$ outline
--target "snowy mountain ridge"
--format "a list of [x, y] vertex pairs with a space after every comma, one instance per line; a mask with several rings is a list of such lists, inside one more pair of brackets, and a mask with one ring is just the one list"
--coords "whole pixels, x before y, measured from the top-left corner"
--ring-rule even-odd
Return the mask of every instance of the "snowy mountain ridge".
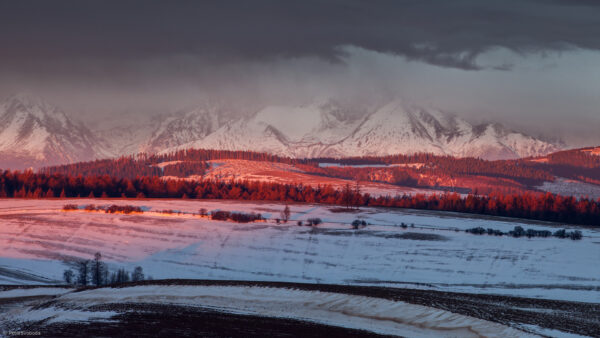
[[15, 95], [0, 103], [0, 168], [23, 168], [91, 160], [99, 158], [112, 155], [104, 149], [94, 133], [82, 124], [72, 121], [64, 112], [42, 100], [23, 95]]
[[506, 128], [496, 123], [473, 125], [465, 120], [434, 109], [426, 109], [396, 100], [372, 109], [361, 117], [349, 118], [348, 109], [332, 100], [321, 100], [310, 104], [293, 106], [278, 105], [266, 106], [250, 115], [237, 117], [219, 103], [209, 103], [135, 123], [105, 130], [93, 132], [81, 123], [74, 122], [62, 111], [42, 100], [16, 94], [0, 104], [0, 168], [17, 168], [36, 167], [134, 154], [139, 152], [162, 153], [191, 148], [256, 151], [294, 157], [328, 157], [373, 156], [426, 152], [442, 155], [481, 157], [487, 159], [506, 159], [542, 155], [558, 150], [560, 146]]
[[506, 128], [499, 124], [473, 125], [462, 119], [449, 115], [437, 110], [429, 110], [408, 105], [396, 100], [376, 109], [361, 119], [344, 119], [342, 115], [336, 113], [342, 108], [333, 103], [317, 104], [294, 107], [269, 106], [259, 111], [252, 116], [230, 122], [206, 137], [163, 150], [165, 152], [189, 148], [208, 148], [232, 150], [248, 150], [273, 153], [278, 155], [296, 157], [326, 157], [377, 156], [401, 153], [411, 153], [426, 152], [442, 155], [482, 157], [488, 159], [506, 159], [533, 156], [559, 150], [558, 146]]

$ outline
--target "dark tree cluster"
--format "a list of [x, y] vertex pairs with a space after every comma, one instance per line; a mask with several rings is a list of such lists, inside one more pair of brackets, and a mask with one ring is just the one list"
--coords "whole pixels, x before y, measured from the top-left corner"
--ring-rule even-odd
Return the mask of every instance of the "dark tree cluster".
[[520, 226], [515, 226], [514, 229], [509, 231], [505, 233], [500, 230], [489, 228], [485, 229], [482, 227], [478, 227], [466, 229], [465, 232], [478, 235], [483, 235], [483, 234], [499, 236], [508, 235], [517, 238], [521, 237], [525, 237], [529, 238], [536, 237], [546, 238], [552, 236], [560, 238], [569, 238], [573, 240], [579, 240], [583, 237], [581, 231], [577, 230], [569, 232], [564, 229], [558, 230], [553, 233], [548, 230], [525, 229]]
[[[39, 173], [52, 174], [58, 173], [79, 176], [101, 176], [105, 175], [131, 179], [140, 176], [164, 176], [187, 177], [191, 175], [202, 175], [210, 165], [206, 161], [213, 160], [235, 159], [242, 160], [262, 161], [293, 164], [310, 163], [310, 160], [295, 159], [257, 152], [195, 149], [188, 149], [166, 154], [155, 155], [141, 154], [121, 157], [117, 159], [106, 159], [42, 168]], [[168, 165], [158, 166], [162, 163], [168, 163]]]
[[600, 155], [593, 153], [594, 148], [584, 148], [582, 149], [578, 149], [562, 151], [553, 153], [546, 156], [548, 163], [553, 164], [558, 164], [588, 168], [600, 168]]
[[209, 167], [209, 163], [205, 162], [195, 161], [188, 161], [184, 162], [180, 162], [167, 165], [163, 167], [163, 171], [161, 176], [167, 176], [183, 178], [195, 175], [199, 176], [204, 175], [206, 171]]
[[[395, 155], [379, 157], [370, 156], [339, 159], [329, 158], [317, 159], [313, 160], [328, 163], [336, 163], [350, 165], [415, 164], [423, 164], [417, 168], [397, 167], [384, 168], [387, 170], [410, 173], [412, 171], [437, 175], [477, 175], [509, 178], [528, 183], [537, 183], [541, 181], [554, 181], [554, 176], [547, 171], [522, 160], [509, 160], [489, 161], [477, 158], [459, 158], [451, 156], [441, 156], [430, 154], [415, 154], [411, 155]], [[373, 171], [373, 168], [342, 167], [336, 167], [320, 168], [324, 171], [344, 173], [350, 176], [363, 175], [363, 179], [369, 177], [364, 172]], [[404, 179], [414, 178], [412, 174]]]
[[[134, 212], [138, 213], [142, 213], [143, 209], [137, 206], [127, 205], [115, 205], [115, 204], [108, 206], [97, 205], [91, 204], [83, 206], [83, 210], [88, 211], [102, 211], [106, 213], [120, 213], [129, 214]], [[61, 210], [67, 211], [72, 210], [79, 210], [79, 206], [75, 204], [65, 204]]]
[[138, 266], [132, 271], [131, 276], [125, 269], [121, 268], [114, 272], [109, 272], [108, 266], [102, 260], [102, 256], [98, 251], [94, 256], [94, 260], [80, 260], [75, 263], [76, 272], [70, 269], [65, 270], [63, 274], [63, 278], [67, 284], [72, 284], [82, 286], [86, 286], [91, 285], [96, 286], [100, 286], [123, 283], [131, 281], [139, 281], [144, 280], [144, 275], [142, 267]]
[[212, 211], [211, 214], [211, 219], [214, 220], [226, 221], [229, 220], [240, 223], [246, 223], [264, 220], [264, 219], [260, 213], [243, 213], [239, 212], [219, 211]]

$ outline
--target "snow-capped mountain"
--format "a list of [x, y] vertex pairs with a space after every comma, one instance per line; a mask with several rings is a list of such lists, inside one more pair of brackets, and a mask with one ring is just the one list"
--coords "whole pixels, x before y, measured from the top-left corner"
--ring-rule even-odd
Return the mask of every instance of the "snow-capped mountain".
[[233, 150], [249, 150], [274, 153], [279, 155], [297, 157], [335, 157], [427, 152], [437, 154], [480, 157], [488, 159], [503, 159], [523, 157], [549, 153], [558, 149], [556, 145], [528, 136], [522, 133], [511, 131], [498, 124], [473, 125], [462, 119], [434, 110], [425, 109], [404, 104], [400, 101], [394, 101], [376, 109], [362, 119], [347, 119], [343, 113], [343, 109], [334, 102], [327, 102], [295, 107], [275, 106], [266, 107], [250, 117], [243, 118], [226, 124], [214, 132], [203, 138], [171, 148], [166, 148], [165, 152], [188, 148], [211, 148]]
[[83, 125], [72, 120], [56, 107], [49, 104], [40, 99], [18, 94], [11, 97], [0, 103], [0, 167], [4, 168], [19, 169], [89, 160], [110, 155], [101, 146], [99, 141], [90, 130]]
[[228, 111], [224, 111], [218, 105], [203, 104], [192, 109], [184, 110], [164, 116], [143, 146], [143, 152], [153, 153], [157, 152], [201, 139], [213, 133], [226, 123], [230, 121], [227, 115]]
[[543, 155], [558, 150], [558, 146], [506, 128], [499, 124], [473, 125], [464, 120], [437, 110], [427, 109], [395, 101], [372, 109], [361, 117], [349, 110], [354, 109], [329, 100], [321, 100], [311, 104], [294, 106], [266, 106], [252, 114], [240, 118], [220, 104], [208, 103], [193, 108], [140, 121], [130, 126], [123, 125], [94, 133], [82, 124], [74, 122], [59, 109], [40, 100], [17, 94], [0, 104], [0, 168], [26, 168], [134, 154], [139, 152], [156, 153], [192, 148], [258, 151], [293, 157], [336, 157], [425, 152], [458, 156], [471, 156], [489, 159], [503, 159]]
[[130, 125], [120, 125], [100, 130], [95, 133], [103, 140], [106, 147], [116, 156], [137, 154], [142, 152], [147, 153], [155, 153], [201, 139], [212, 133], [231, 120], [227, 112], [217, 105], [206, 103], [195, 107], [178, 111], [174, 113], [167, 113], [152, 117], [146, 121], [137, 121]]
[[312, 157], [321, 156], [326, 153], [326, 149], [347, 136], [348, 132], [355, 128], [359, 121], [343, 119], [340, 115], [338, 106], [331, 103], [296, 106], [269, 106], [262, 109], [252, 116], [239, 119], [226, 124], [205, 138], [181, 145], [175, 149], [183, 149], [192, 147], [233, 150], [251, 150], [295, 157]]

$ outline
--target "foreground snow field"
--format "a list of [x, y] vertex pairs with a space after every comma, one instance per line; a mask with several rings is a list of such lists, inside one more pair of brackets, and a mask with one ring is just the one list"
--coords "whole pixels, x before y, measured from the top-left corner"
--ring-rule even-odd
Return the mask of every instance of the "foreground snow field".
[[[288, 318], [384, 334], [411, 337], [528, 337], [537, 336], [508, 326], [431, 307], [379, 298], [338, 293], [271, 287], [207, 285], [202, 286], [174, 285], [146, 285], [121, 288], [102, 288], [76, 292], [66, 289], [49, 305], [42, 302], [15, 306], [4, 312], [0, 324], [8, 326], [24, 322], [34, 322], [45, 321], [45, 325], [77, 321], [109, 321], [119, 313], [112, 310], [97, 310], [101, 308], [115, 308], [119, 304], [153, 304], [208, 308], [231, 313]], [[42, 295], [44, 290], [50, 295], [57, 295], [54, 289], [33, 289], [25, 291]], [[14, 297], [11, 291], [0, 292], [0, 299]]]
[[[520, 238], [471, 235], [461, 230], [478, 226], [508, 231], [518, 224], [526, 228], [557, 230], [554, 226], [546, 224], [523, 224], [513, 220], [472, 217], [459, 214], [409, 210], [364, 208], [355, 213], [333, 213], [327, 205], [291, 205], [292, 221], [279, 225], [272, 221], [243, 224], [215, 221], [187, 214], [167, 215], [156, 212], [165, 208], [196, 213], [198, 209], [258, 212], [269, 218], [277, 218], [284, 205], [274, 203], [221, 201], [153, 200], [75, 200], [1, 200], [0, 205], [0, 284], [52, 284], [60, 280], [63, 272], [73, 260], [80, 258], [90, 259], [98, 250], [112, 270], [122, 267], [131, 270], [139, 264], [153, 279], [176, 278], [279, 281], [393, 286], [398, 287], [427, 288], [450, 291], [500, 294], [575, 301], [600, 302], [598, 261], [600, 257], [600, 233], [595, 229], [582, 229], [584, 238], [579, 241], [554, 238]], [[65, 203], [88, 204], [131, 204], [140, 206], [149, 211], [143, 214], [132, 215], [93, 213], [83, 211], [65, 212], [60, 210]], [[305, 220], [311, 217], [321, 217], [325, 223], [315, 228], [296, 225], [296, 220]], [[354, 231], [349, 224], [356, 218], [363, 219], [372, 225]], [[410, 225], [406, 228], [397, 226], [403, 222]]]

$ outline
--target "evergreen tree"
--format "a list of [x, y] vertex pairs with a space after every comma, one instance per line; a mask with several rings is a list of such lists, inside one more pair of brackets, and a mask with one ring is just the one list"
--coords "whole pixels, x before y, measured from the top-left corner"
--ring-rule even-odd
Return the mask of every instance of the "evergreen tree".
[[89, 260], [82, 260], [77, 263], [78, 265], [78, 277], [77, 282], [79, 285], [86, 286], [88, 285], [89, 264]]
[[137, 266], [132, 273], [131, 278], [133, 282], [140, 281], [144, 280], [144, 275], [143, 270], [141, 266]]
[[64, 271], [63, 276], [64, 281], [68, 284], [72, 284], [74, 280], [74, 274], [72, 270], [70, 269], [68, 269]]

